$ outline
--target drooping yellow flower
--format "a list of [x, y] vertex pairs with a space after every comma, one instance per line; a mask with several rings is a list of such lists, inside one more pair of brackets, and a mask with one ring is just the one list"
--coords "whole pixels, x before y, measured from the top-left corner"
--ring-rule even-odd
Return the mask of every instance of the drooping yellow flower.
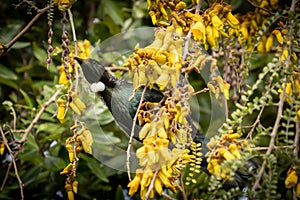
[[213, 16], [211, 20], [212, 20], [212, 24], [218, 31], [222, 30], [222, 29], [224, 25], [223, 23], [217, 15], [216, 15], [214, 16]]
[[280, 45], [284, 44], [283, 43], [283, 39], [282, 35], [280, 31], [276, 29], [277, 30], [272, 31], [272, 35], [273, 33], [275, 35], [277, 40]]
[[62, 98], [58, 98], [56, 102], [58, 107], [57, 116], [56, 114], [57, 119], [61, 122], [59, 123], [63, 123], [65, 115], [66, 108], [66, 104], [65, 100], [62, 99]]
[[143, 170], [141, 169], [137, 169], [136, 172], [136, 174], [133, 180], [129, 182], [130, 183], [126, 186], [130, 188], [129, 191], [128, 195], [129, 194], [131, 196], [136, 193], [140, 185], [141, 180], [143, 175]]
[[226, 15], [226, 18], [227, 22], [229, 25], [230, 26], [235, 29], [236, 28], [240, 27], [239, 26], [239, 22], [237, 18], [230, 12], [229, 11]]
[[84, 128], [77, 132], [77, 136], [78, 135], [76, 138], [78, 142], [80, 142], [83, 148], [86, 153], [92, 154], [92, 148], [93, 138], [91, 133], [88, 129]]
[[288, 49], [284, 49], [286, 50], [283, 50], [282, 55], [280, 58], [282, 61], [286, 60], [289, 54], [289, 53]]
[[[5, 148], [5, 147], [4, 143], [0, 143], [0, 155], [3, 155]], [[4, 137], [4, 139], [5, 139], [5, 138]]]
[[194, 37], [194, 39], [200, 41], [201, 43], [205, 43], [206, 41], [205, 26], [202, 21], [197, 21], [193, 26], [192, 24], [191, 31]]
[[298, 182], [298, 184], [296, 186], [296, 195], [299, 199], [300, 195], [300, 182]]
[[267, 38], [265, 46], [266, 52], [270, 52], [273, 46], [273, 43], [274, 37], [275, 36], [271, 35]]
[[71, 81], [67, 80], [67, 76], [65, 71], [63, 70], [62, 69], [60, 74], [58, 83], [61, 84], [65, 85], [67, 88], [70, 84], [70, 82]]
[[298, 177], [296, 171], [294, 167], [293, 167], [289, 168], [289, 169], [287, 173], [287, 177], [285, 181], [285, 184], [286, 188], [290, 188], [296, 186], [296, 185], [298, 181]]

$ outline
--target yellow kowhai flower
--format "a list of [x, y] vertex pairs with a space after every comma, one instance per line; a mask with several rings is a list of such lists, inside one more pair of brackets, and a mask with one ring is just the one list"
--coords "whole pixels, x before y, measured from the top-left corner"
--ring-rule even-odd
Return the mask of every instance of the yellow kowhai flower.
[[[285, 100], [286, 102], [290, 102], [292, 101], [290, 97], [290, 94], [291, 96], [293, 90], [292, 88], [292, 84], [293, 83], [289, 82], [287, 84], [286, 82], [285, 95], [286, 95]], [[283, 96], [282, 95], [282, 90], [281, 88], [279, 89], [278, 90], [279, 94], [280, 93], [279, 97]], [[284, 82], [282, 85], [282, 88], [284, 87]]]
[[300, 183], [299, 181], [296, 187], [296, 195], [299, 199], [300, 195]]
[[212, 20], [212, 25], [219, 31], [223, 28], [224, 24], [223, 23], [218, 16], [214, 15], [216, 16], [213, 16], [211, 20]]
[[140, 185], [141, 180], [143, 175], [143, 169], [137, 169], [136, 172], [136, 174], [133, 180], [128, 183], [127, 187], [131, 188], [129, 189], [129, 193], [127, 193], [131, 196], [136, 193]]
[[282, 55], [280, 58], [282, 62], [283, 61], [286, 60], [288, 57], [289, 53], [288, 49], [284, 49], [286, 50], [283, 50]]
[[218, 155], [221, 157], [225, 158], [226, 160], [230, 160], [229, 161], [234, 159], [234, 157], [227, 149], [223, 148], [219, 148], [218, 151]]
[[226, 18], [227, 22], [229, 25], [230, 26], [235, 29], [236, 28], [240, 27], [239, 26], [239, 22], [237, 18], [230, 12], [229, 11], [226, 15]]
[[59, 77], [58, 83], [61, 84], [65, 85], [67, 88], [70, 84], [70, 82], [71, 81], [67, 80], [67, 75], [65, 71], [63, 70], [61, 70], [61, 73]]
[[[5, 148], [5, 144], [4, 143], [0, 143], [0, 155], [3, 155]], [[5, 138], [4, 137], [4, 139], [5, 139]]]
[[296, 171], [294, 167], [293, 167], [289, 168], [289, 169], [287, 173], [287, 177], [285, 181], [285, 184], [286, 188], [290, 188], [296, 186], [296, 185], [298, 181], [298, 177]]
[[203, 43], [206, 43], [205, 25], [201, 21], [197, 21], [193, 26], [192, 24], [191, 31], [194, 37], [194, 39], [199, 41]]
[[65, 100], [63, 100], [60, 96], [60, 98], [56, 100], [56, 102], [58, 107], [57, 116], [56, 114], [57, 119], [61, 122], [59, 123], [63, 123], [65, 115], [66, 108], [66, 104]]
[[277, 40], [280, 45], [284, 44], [283, 43], [283, 39], [282, 35], [280, 31], [276, 29], [277, 30], [272, 31], [272, 35], [273, 33], [275, 35]]
[[75, 0], [54, 0], [54, 5], [57, 5], [59, 10], [64, 11], [65, 11], [71, 8], [72, 7], [72, 3], [73, 4], [77, 1]]
[[273, 45], [274, 36], [272, 35], [271, 35], [267, 38], [266, 42], [265, 47], [266, 52], [268, 52], [272, 49]]

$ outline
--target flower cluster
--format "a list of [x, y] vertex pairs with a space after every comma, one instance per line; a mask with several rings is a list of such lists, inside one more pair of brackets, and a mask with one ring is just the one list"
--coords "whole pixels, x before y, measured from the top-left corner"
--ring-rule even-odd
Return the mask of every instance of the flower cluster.
[[184, 40], [181, 38], [175, 38], [174, 32], [172, 27], [168, 27], [167, 29], [158, 29], [155, 33], [155, 39], [152, 44], [142, 49], [138, 47], [135, 48], [135, 52], [129, 57], [128, 61], [125, 65], [130, 69], [133, 74], [135, 88], [142, 85], [148, 84], [151, 89], [155, 83], [158, 86], [160, 90], [164, 90], [168, 85], [171, 87], [175, 87], [179, 76], [180, 71], [182, 67], [181, 60], [182, 51], [182, 47]]
[[[74, 51], [71, 51], [69, 55], [70, 61], [70, 62], [65, 63], [58, 67], [60, 74], [59, 78], [58, 83], [64, 85], [64, 87], [68, 90], [67, 94], [65, 94], [59, 97], [56, 101], [56, 102], [58, 109], [56, 117], [62, 124], [64, 120], [68, 108], [71, 108], [76, 114], [81, 115], [82, 112], [85, 111], [86, 106], [85, 105], [79, 97], [77, 92], [70, 91], [71, 89], [71, 85], [72, 81], [76, 75], [79, 66], [76, 63], [74, 59]], [[84, 42], [79, 42], [78, 45], [79, 52], [77, 57], [82, 58], [86, 58], [91, 56], [91, 46], [89, 41], [87, 40], [82, 41]], [[65, 65], [69, 66], [66, 69]]]
[[241, 159], [241, 151], [248, 147], [248, 141], [246, 140], [242, 140], [238, 139], [243, 135], [239, 133], [230, 132], [223, 134], [222, 134], [221, 138], [215, 137], [211, 138], [210, 142], [206, 145], [210, 150], [206, 155], [208, 162], [208, 170], [210, 173], [215, 175], [217, 179], [225, 179], [229, 178], [229, 175], [230, 169], [222, 167], [223, 166], [221, 164], [225, 161], [231, 161], [235, 159]]
[[[238, 39], [241, 45], [245, 44], [249, 47], [248, 50], [252, 50], [253, 46], [256, 42], [260, 28], [264, 26], [271, 14], [271, 10], [277, 10], [279, 6], [277, 1], [260, 0], [256, 0], [252, 2], [252, 3], [260, 7], [251, 12], [248, 12], [243, 15], [237, 15], [237, 17], [240, 22], [240, 30], [229, 30], [230, 34], [235, 35]], [[274, 39], [276, 38], [277, 43], [279, 46], [283, 44], [283, 36], [287, 34], [287, 30], [282, 28], [281, 27], [282, 22], [279, 22], [279, 27], [267, 32], [262, 35], [261, 40], [258, 41], [257, 48], [258, 53], [265, 53], [270, 52], [273, 48], [274, 43], [275, 45]]]
[[[139, 111], [139, 115], [143, 115], [140, 119], [140, 124], [144, 124], [139, 134], [139, 139], [143, 141], [143, 146], [138, 149], [136, 153], [139, 160], [139, 165], [143, 168], [137, 169], [135, 178], [127, 185], [130, 187], [129, 194], [132, 195], [140, 188], [140, 197], [145, 199], [147, 191], [150, 191], [150, 199], [154, 197], [155, 192], [160, 195], [162, 194], [162, 188], [165, 187], [174, 191], [180, 187], [176, 182], [176, 181], [182, 170], [186, 165], [194, 159], [195, 155], [189, 155], [189, 150], [185, 148], [191, 139], [188, 126], [188, 122], [186, 118], [190, 111], [188, 105], [184, 106], [181, 100], [180, 102], [181, 94], [186, 94], [179, 88], [175, 88], [174, 91], [173, 96], [166, 99], [164, 103], [164, 106], [158, 107], [160, 105], [152, 105], [146, 109]], [[152, 179], [154, 180], [154, 189], [149, 186]], [[170, 144], [175, 147], [170, 149]]]
[[[57, 111], [56, 116], [60, 123], [64, 123], [65, 117], [69, 108], [77, 115], [81, 115], [86, 110], [86, 106], [79, 96], [76, 86], [71, 82], [77, 78], [79, 66], [75, 61], [75, 49], [70, 51], [68, 50], [68, 54], [64, 56], [62, 65], [58, 67], [60, 74], [58, 81], [58, 84], [62, 85], [65, 90], [65, 94], [63, 94], [56, 99]], [[66, 143], [66, 148], [68, 152], [70, 163], [62, 170], [60, 174], [67, 176], [65, 184], [65, 189], [68, 195], [68, 199], [74, 199], [74, 192], [76, 195], [78, 188], [78, 182], [76, 179], [76, 171], [79, 155], [82, 150], [87, 153], [92, 154], [92, 150], [91, 147], [93, 142], [93, 138], [90, 131], [78, 120], [71, 128], [71, 130], [74, 133], [72, 137], [67, 138]], [[77, 46], [78, 50], [76, 56], [80, 58], [87, 58], [91, 56], [91, 46], [89, 40], [85, 40], [82, 42], [78, 42]], [[59, 50], [53, 53], [58, 53], [61, 51]], [[63, 49], [62, 51], [64, 55], [65, 54]], [[67, 49], [69, 48], [63, 47]]]
[[206, 49], [210, 46], [211, 47], [216, 47], [218, 44], [218, 40], [222, 34], [225, 38], [229, 36], [224, 30], [224, 25], [227, 24], [233, 30], [239, 29], [239, 22], [235, 16], [231, 12], [232, 8], [229, 4], [222, 2], [223, 3], [216, 2], [212, 4], [212, 6], [205, 10], [198, 11], [194, 13], [187, 9], [185, 3], [181, 1], [175, 1], [175, 3], [172, 1], [149, 1], [148, 7], [149, 11], [153, 24], [156, 24], [166, 26], [173, 26], [179, 35], [186, 34], [191, 30], [194, 39], [204, 45]]
[[73, 125], [70, 129], [75, 133], [73, 137], [70, 137], [66, 139], [66, 149], [67, 149], [70, 162], [60, 173], [62, 175], [67, 175], [66, 181], [65, 184], [65, 188], [68, 194], [68, 199], [74, 199], [74, 192], [76, 195], [78, 188], [78, 182], [76, 179], [76, 164], [82, 150], [82, 149], [87, 153], [92, 154], [92, 148], [93, 138], [91, 132], [85, 126], [81, 125]]
[[287, 173], [287, 176], [285, 180], [285, 184], [286, 188], [295, 188], [296, 194], [296, 195], [299, 199], [300, 195], [300, 183], [298, 175], [296, 170], [296, 166], [291, 166], [293, 167], [290, 167]]

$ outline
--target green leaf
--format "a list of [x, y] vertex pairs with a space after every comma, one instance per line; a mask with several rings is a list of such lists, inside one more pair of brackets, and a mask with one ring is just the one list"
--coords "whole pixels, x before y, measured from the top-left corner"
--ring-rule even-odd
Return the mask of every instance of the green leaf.
[[0, 65], [0, 78], [2, 78], [8, 80], [17, 80], [18, 78], [17, 74], [13, 72], [13, 71], [1, 64]]
[[0, 83], [1, 83], [15, 89], [18, 89], [19, 86], [17, 85], [15, 81], [10, 80], [0, 77]]
[[66, 164], [62, 158], [58, 157], [51, 156], [47, 156], [44, 161], [45, 161], [45, 165], [50, 169], [54, 171], [59, 171], [64, 168]]
[[24, 98], [26, 103], [29, 107], [31, 110], [33, 107], [33, 105], [30, 98], [26, 92], [24, 92], [21, 88], [20, 91], [22, 94]]
[[[47, 59], [47, 55], [46, 50], [39, 47], [34, 43], [33, 44], [33, 53], [36, 58], [41, 62], [45, 63], [46, 59]], [[46, 63], [44, 66], [46, 67]]]
[[13, 46], [12, 48], [17, 49], [25, 48], [26, 47], [30, 46], [31, 43], [29, 42], [16, 42]]
[[116, 5], [116, 3], [110, 0], [101, 1], [103, 2], [103, 5], [107, 14], [111, 17], [116, 24], [121, 25], [123, 24], [123, 16], [122, 16], [120, 7]]
[[43, 163], [43, 159], [39, 152], [39, 147], [34, 138], [30, 133], [25, 144], [24, 143], [23, 151], [17, 156], [23, 161], [29, 161], [35, 164], [39, 164]]
[[115, 200], [124, 199], [125, 199], [124, 193], [122, 187], [119, 185], [118, 185], [115, 196]]
[[86, 160], [87, 164], [87, 165], [91, 170], [93, 174], [94, 174], [101, 180], [108, 183], [110, 181], [107, 178], [100, 165], [100, 163], [99, 163], [94, 159], [89, 157], [89, 156], [82, 154], [81, 157], [82, 159]]

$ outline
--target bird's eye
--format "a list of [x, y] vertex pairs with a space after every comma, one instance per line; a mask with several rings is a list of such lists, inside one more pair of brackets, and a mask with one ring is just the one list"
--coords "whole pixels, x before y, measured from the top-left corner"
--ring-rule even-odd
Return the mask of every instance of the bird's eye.
[[98, 83], [92, 83], [90, 87], [91, 91], [95, 93], [98, 92], [104, 91], [105, 89], [105, 87], [104, 83], [100, 82], [96, 82]]

